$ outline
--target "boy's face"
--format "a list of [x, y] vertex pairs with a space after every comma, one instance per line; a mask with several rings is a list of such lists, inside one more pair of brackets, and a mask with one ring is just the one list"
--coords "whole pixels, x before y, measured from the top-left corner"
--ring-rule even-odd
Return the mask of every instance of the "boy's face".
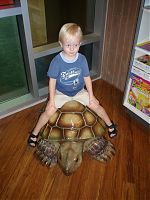
[[64, 51], [67, 56], [71, 58], [72, 57], [74, 57], [79, 50], [81, 42], [80, 43], [80, 38], [74, 37], [69, 37], [71, 38], [66, 38], [62, 41], [64, 42], [59, 42]]

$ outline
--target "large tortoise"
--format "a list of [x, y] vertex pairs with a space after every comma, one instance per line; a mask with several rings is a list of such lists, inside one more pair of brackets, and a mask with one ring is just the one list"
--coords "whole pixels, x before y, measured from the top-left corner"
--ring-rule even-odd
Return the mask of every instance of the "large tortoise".
[[75, 171], [81, 165], [82, 161], [82, 156], [83, 152], [87, 152], [95, 159], [102, 162], [106, 162], [111, 159], [115, 152], [115, 148], [114, 148], [113, 144], [106, 140], [103, 136], [104, 135], [106, 126], [103, 120], [99, 118], [97, 114], [92, 111], [86, 106], [85, 106], [79, 102], [75, 101], [69, 101], [62, 106], [49, 120], [47, 124], [42, 128], [40, 132], [41, 138], [38, 143], [36, 150], [36, 153], [42, 162], [48, 166], [52, 166], [58, 162], [63, 171], [65, 175], [69, 175]]

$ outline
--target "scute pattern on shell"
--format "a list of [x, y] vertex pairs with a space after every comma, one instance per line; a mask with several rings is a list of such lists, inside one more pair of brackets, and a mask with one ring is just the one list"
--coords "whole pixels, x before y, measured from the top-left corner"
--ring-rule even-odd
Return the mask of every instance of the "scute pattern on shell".
[[70, 101], [66, 103], [59, 109], [57, 111], [49, 120], [47, 124], [40, 131], [42, 138], [47, 139], [50, 141], [52, 140], [61, 141], [70, 140], [70, 141], [74, 140], [74, 141], [98, 137], [100, 137], [104, 134], [105, 128], [106, 127], [104, 121], [98, 117], [98, 115], [92, 111], [86, 106], [82, 105], [80, 102], [74, 101]]

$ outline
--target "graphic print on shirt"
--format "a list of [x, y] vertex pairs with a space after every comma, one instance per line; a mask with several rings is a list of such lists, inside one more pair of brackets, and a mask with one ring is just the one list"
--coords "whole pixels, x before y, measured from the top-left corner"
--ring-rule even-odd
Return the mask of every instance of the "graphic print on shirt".
[[75, 89], [79, 83], [79, 77], [81, 73], [81, 69], [77, 68], [72, 68], [68, 70], [61, 73], [60, 78], [60, 82], [65, 85], [69, 85], [71, 86], [72, 84], [73, 88], [74, 89]]

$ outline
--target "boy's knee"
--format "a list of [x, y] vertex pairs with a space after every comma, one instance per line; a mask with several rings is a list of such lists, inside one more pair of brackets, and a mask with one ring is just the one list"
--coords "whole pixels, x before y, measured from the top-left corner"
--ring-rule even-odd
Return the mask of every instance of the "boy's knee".
[[89, 107], [90, 109], [94, 110], [94, 111], [98, 109], [99, 105], [100, 104], [90, 104]]
[[99, 104], [91, 104], [93, 105], [89, 106], [89, 108], [96, 112], [101, 112], [101, 113], [105, 112], [104, 108]]
[[53, 107], [49, 107], [51, 108], [46, 108], [45, 110], [45, 114], [49, 117], [54, 114], [54, 113], [58, 110]]

